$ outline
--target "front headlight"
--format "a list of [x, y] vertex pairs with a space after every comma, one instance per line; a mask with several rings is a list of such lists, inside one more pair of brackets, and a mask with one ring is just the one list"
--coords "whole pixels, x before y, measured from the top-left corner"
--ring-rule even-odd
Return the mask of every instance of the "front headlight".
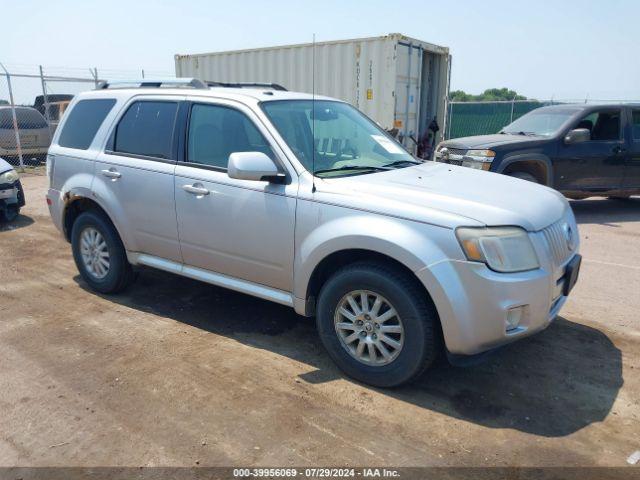
[[456, 235], [467, 258], [472, 261], [483, 262], [491, 269], [500, 272], [509, 273], [526, 271], [539, 268], [539, 262], [528, 234], [524, 229], [517, 227], [495, 227], [481, 228], [464, 227], [456, 229]]
[[489, 170], [492, 162], [496, 154], [493, 150], [472, 150], [467, 151], [463, 158], [462, 165], [466, 167], [482, 170]]
[[2, 184], [9, 183], [9, 184], [13, 183], [19, 179], [19, 176], [17, 172], [13, 169], [0, 174], [0, 184]]

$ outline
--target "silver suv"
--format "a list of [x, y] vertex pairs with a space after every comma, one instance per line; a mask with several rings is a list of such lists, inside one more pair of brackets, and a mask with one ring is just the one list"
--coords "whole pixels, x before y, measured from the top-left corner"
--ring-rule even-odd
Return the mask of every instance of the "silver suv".
[[132, 86], [109, 84], [75, 97], [56, 132], [47, 160], [50, 183], [47, 199], [53, 221], [71, 243], [75, 261], [84, 281], [99, 293], [119, 292], [132, 281], [132, 266], [151, 267], [228, 288], [293, 307], [300, 315], [315, 316], [320, 337], [330, 356], [350, 376], [376, 386], [395, 386], [413, 379], [430, 366], [441, 350], [456, 362], [543, 330], [557, 316], [577, 278], [580, 262], [577, 225], [567, 201], [554, 190], [517, 179], [434, 162], [419, 163], [382, 129], [349, 104], [329, 98], [284, 91], [281, 87], [265, 85], [213, 87], [197, 80], [179, 79], [172, 82], [148, 81]]

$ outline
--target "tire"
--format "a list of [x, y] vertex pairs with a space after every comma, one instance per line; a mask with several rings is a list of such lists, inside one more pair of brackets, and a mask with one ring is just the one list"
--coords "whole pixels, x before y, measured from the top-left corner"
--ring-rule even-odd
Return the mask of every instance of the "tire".
[[[438, 357], [440, 349], [440, 339], [438, 317], [432, 302], [408, 275], [396, 269], [370, 263], [357, 263], [339, 270], [323, 285], [318, 299], [316, 321], [321, 340], [330, 356], [341, 370], [354, 379], [378, 387], [394, 387], [412, 381], [423, 373]], [[368, 329], [375, 323], [373, 332], [381, 332], [380, 328], [397, 327], [400, 323], [403, 333], [381, 333], [376, 342], [383, 343], [392, 360], [382, 358], [382, 349], [373, 348], [383, 364], [372, 364], [368, 345], [362, 350], [369, 353], [369, 363], [356, 358], [358, 345], [363, 341], [372, 342], [373, 335], [362, 337], [363, 331], [358, 332], [359, 338], [347, 347], [347, 340], [340, 339], [356, 333], [354, 328], [343, 330], [341, 334], [335, 324], [356, 324], [340, 314], [336, 315], [336, 310], [350, 302], [343, 303], [350, 292], [367, 291], [367, 310], [373, 315], [376, 296], [383, 299], [394, 308], [398, 315], [385, 323], [366, 320]], [[382, 335], [392, 336], [402, 347], [396, 350], [382, 341]], [[379, 316], [374, 318], [381, 321], [387, 311], [383, 302]], [[351, 315], [356, 309], [346, 307]]]
[[512, 172], [507, 175], [516, 178], [539, 184], [541, 183], [538, 179], [531, 174], [526, 172]]
[[19, 215], [20, 209], [15, 203], [11, 205], [7, 205], [4, 210], [0, 210], [0, 222], [5, 223], [13, 222]]
[[[72, 246], [73, 256], [77, 267], [84, 281], [95, 291], [106, 294], [116, 293], [126, 288], [131, 282], [133, 278], [132, 268], [127, 259], [126, 252], [117, 232], [111, 223], [101, 215], [93, 212], [86, 212], [79, 215], [72, 226]], [[83, 257], [83, 252], [91, 252], [91, 247], [95, 247], [89, 256], [94, 255], [96, 259], [101, 257], [107, 259], [108, 267], [102, 263], [92, 270], [90, 265]], [[108, 257], [99, 255], [106, 250]], [[92, 244], [92, 238], [97, 240]], [[92, 237], [93, 232], [98, 234]], [[104, 241], [104, 247], [100, 239]], [[83, 243], [86, 239], [88, 243]]]

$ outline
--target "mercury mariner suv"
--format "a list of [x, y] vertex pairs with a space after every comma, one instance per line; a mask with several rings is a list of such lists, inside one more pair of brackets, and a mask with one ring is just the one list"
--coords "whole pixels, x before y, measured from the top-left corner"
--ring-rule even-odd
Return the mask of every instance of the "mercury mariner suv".
[[514, 178], [436, 162], [419, 163], [382, 129], [349, 104], [330, 98], [290, 92], [272, 84], [210, 85], [196, 79], [101, 85], [98, 89], [76, 96], [57, 129], [47, 159], [50, 187], [46, 196], [53, 222], [71, 244], [74, 258], [83, 280], [98, 293], [113, 293], [124, 289], [132, 280], [132, 267], [146, 266], [249, 294], [294, 308], [299, 315], [315, 316], [321, 342], [337, 365], [351, 377], [376, 386], [396, 386], [419, 376], [443, 350], [456, 362], [544, 330], [558, 314], [577, 279], [580, 263], [578, 231], [572, 211], [563, 196], [550, 188]]

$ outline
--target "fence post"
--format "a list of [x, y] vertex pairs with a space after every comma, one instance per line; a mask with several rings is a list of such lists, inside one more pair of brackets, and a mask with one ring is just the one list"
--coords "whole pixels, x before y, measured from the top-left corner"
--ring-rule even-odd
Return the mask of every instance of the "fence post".
[[19, 164], [21, 169], [25, 168], [24, 167], [24, 163], [21, 146], [20, 137], [18, 126], [17, 118], [15, 110], [15, 105], [12, 88], [11, 82], [11, 78], [9, 73], [4, 66], [5, 65], [0, 64], [6, 75], [9, 94], [9, 98], [11, 106], [13, 127], [15, 136], [16, 146], [17, 151], [19, 159]]
[[514, 122], [513, 121], [514, 108], [515, 100], [516, 97], [514, 96], [511, 102], [511, 108], [510, 119], [510, 123]]
[[50, 111], [50, 107], [47, 93], [46, 88], [46, 84], [43, 72], [43, 68], [41, 64], [39, 67], [41, 83], [42, 87], [44, 103], [45, 111], [45, 118], [47, 122], [49, 131], [50, 138], [52, 137]]

